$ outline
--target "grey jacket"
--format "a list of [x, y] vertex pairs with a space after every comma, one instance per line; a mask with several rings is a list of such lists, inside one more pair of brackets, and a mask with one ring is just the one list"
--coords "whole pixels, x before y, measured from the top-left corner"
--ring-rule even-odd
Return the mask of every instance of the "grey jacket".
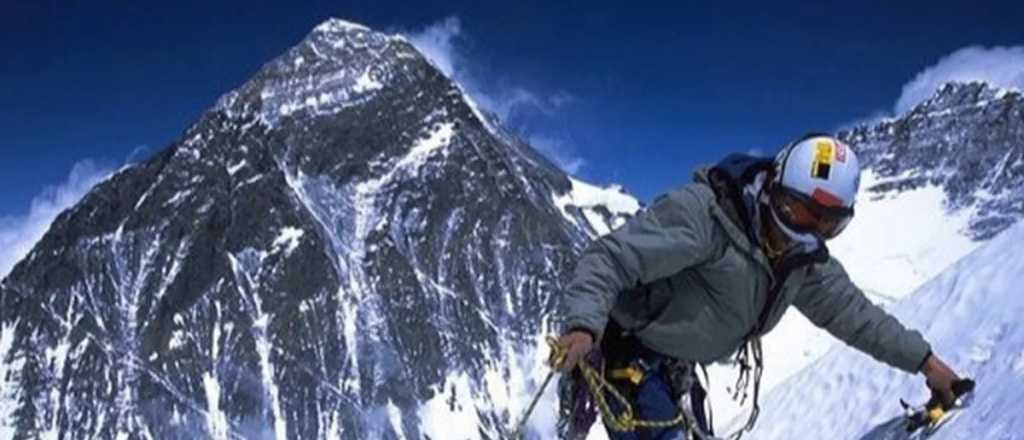
[[[832, 258], [798, 266], [786, 274], [775, 272], [761, 249], [745, 231], [736, 208], [715, 195], [705, 169], [697, 173], [695, 182], [662, 196], [623, 227], [593, 242], [584, 252], [576, 268], [564, 302], [565, 326], [589, 330], [599, 340], [611, 315], [624, 329], [631, 330], [646, 347], [675, 358], [705, 363], [721, 359], [738, 350], [750, 335], [760, 335], [772, 330], [791, 303], [815, 324], [844, 342], [884, 362], [908, 372], [916, 373], [931, 349], [919, 332], [909, 330], [871, 301], [850, 280], [840, 262]], [[773, 286], [777, 297], [763, 313]]]

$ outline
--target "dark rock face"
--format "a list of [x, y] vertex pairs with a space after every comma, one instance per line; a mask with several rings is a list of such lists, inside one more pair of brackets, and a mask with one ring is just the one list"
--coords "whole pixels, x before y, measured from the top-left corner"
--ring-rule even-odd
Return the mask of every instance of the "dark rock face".
[[[53, 431], [65, 438], [183, 438], [422, 438], [420, 408], [425, 400], [443, 398], [475, 415], [481, 437], [497, 438], [512, 424], [507, 409], [485, 396], [485, 371], [507, 380], [514, 373], [508, 359], [517, 347], [533, 347], [535, 336], [552, 325], [545, 320], [575, 256], [592, 234], [579, 210], [564, 213], [552, 201], [571, 187], [565, 175], [523, 143], [500, 130], [405, 40], [334, 19], [318, 26], [306, 40], [269, 64], [244, 86], [229, 94], [161, 154], [144, 163], [124, 169], [95, 187], [76, 207], [62, 214], [39, 244], [0, 285], [0, 323], [14, 338], [4, 361], [12, 371], [3, 380], [12, 407], [8, 422], [15, 438], [32, 438]], [[467, 376], [474, 396], [457, 396], [449, 378], [456, 373]]]
[[881, 192], [910, 189], [929, 184], [940, 186], [946, 191], [949, 211], [973, 209], [969, 235], [976, 240], [988, 240], [1024, 216], [1024, 99], [1019, 92], [995, 89], [983, 83], [967, 83], [950, 83], [941, 88], [934, 96], [899, 118], [856, 127], [838, 135], [857, 150], [864, 166], [870, 168], [880, 176], [893, 179], [870, 190]]

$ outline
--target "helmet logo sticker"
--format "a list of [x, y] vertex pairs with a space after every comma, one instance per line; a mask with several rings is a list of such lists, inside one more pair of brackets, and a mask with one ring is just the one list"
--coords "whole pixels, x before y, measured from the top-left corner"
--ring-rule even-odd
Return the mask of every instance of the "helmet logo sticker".
[[840, 163], [846, 163], [847, 158], [846, 149], [847, 147], [842, 143], [837, 141], [834, 142], [835, 146], [835, 160]]
[[824, 180], [828, 180], [830, 176], [833, 157], [833, 143], [827, 140], [822, 140], [815, 143], [816, 151], [811, 169], [811, 177]]

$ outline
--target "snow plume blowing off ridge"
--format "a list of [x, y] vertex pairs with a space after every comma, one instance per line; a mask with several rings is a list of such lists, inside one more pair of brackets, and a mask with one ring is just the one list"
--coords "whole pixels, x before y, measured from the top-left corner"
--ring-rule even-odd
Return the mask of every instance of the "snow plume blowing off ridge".
[[929, 99], [944, 85], [951, 82], [969, 83], [974, 82], [983, 82], [997, 88], [1016, 90], [1024, 90], [1024, 46], [997, 47], [968, 46], [955, 51], [941, 58], [934, 64], [925, 68], [903, 86], [899, 97], [891, 109], [879, 108], [864, 116], [839, 124], [834, 130], [839, 131], [849, 130], [859, 125], [871, 125], [889, 118], [897, 118], [906, 114], [919, 104]]
[[[450, 16], [421, 29], [403, 33], [412, 45], [446, 76], [454, 81], [481, 107], [508, 127], [511, 120], [527, 120], [535, 118], [549, 118], [565, 107], [576, 103], [576, 98], [564, 89], [549, 94], [500, 81], [496, 83], [485, 81], [478, 75], [473, 74], [480, 66], [472, 62], [472, 58], [460, 43], [466, 39], [461, 20], [455, 16]], [[579, 155], [573, 142], [563, 134], [524, 128], [528, 132], [518, 133], [529, 140], [530, 144], [569, 174], [576, 175], [586, 166], [586, 160]]]
[[[462, 66], [465, 61], [455, 47], [455, 40], [462, 33], [460, 20], [455, 17], [449, 17], [418, 32], [412, 33], [408, 36], [410, 42], [446, 76], [450, 78], [455, 78], [457, 73], [461, 75]], [[459, 72], [455, 71], [458, 67]]]
[[[975, 379], [978, 384], [973, 404], [932, 436], [931, 440], [974, 439], [1024, 439], [1024, 405], [1020, 399], [1024, 392], [1024, 328], [1019, 324], [1024, 312], [1024, 297], [1019, 286], [1024, 269], [1024, 254], [1019, 246], [1024, 240], [1024, 224], [1018, 224], [974, 252], [893, 307], [892, 312], [906, 325], [920, 330], [938, 353], [959, 373]], [[922, 376], [897, 371], [847, 347], [839, 347], [771, 392], [762, 402], [763, 412], [752, 438], [761, 439], [802, 439], [821, 438], [875, 440], [905, 438], [899, 397], [919, 404], [929, 398]]]
[[946, 82], [961, 82], [984, 81], [995, 87], [1024, 90], [1024, 46], [984, 48], [978, 45], [960, 49], [942, 58], [934, 65], [921, 72], [911, 81], [904, 85], [901, 96], [896, 103], [894, 109], [896, 116], [905, 113], [921, 102], [927, 99]]
[[88, 159], [74, 165], [67, 180], [60, 185], [48, 187], [33, 199], [27, 213], [22, 216], [0, 217], [0, 279], [6, 277], [16, 263], [26, 256], [32, 248], [46, 232], [53, 221], [61, 212], [77, 203], [95, 184], [109, 176], [112, 170]]

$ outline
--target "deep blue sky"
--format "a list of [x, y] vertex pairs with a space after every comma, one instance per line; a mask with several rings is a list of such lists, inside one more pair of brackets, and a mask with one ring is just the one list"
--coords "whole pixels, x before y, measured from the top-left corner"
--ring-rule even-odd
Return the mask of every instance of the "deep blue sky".
[[166, 146], [221, 94], [238, 86], [267, 61], [301, 40], [314, 25], [333, 15], [385, 30], [418, 30], [452, 15], [462, 22], [462, 36], [456, 41], [471, 74], [489, 89], [522, 88], [545, 97], [567, 92], [572, 102], [548, 114], [523, 110], [510, 123], [526, 134], [557, 139], [587, 163], [579, 173], [592, 181], [621, 183], [645, 200], [690, 178], [690, 169], [732, 150], [771, 150], [808, 130], [832, 130], [844, 123], [892, 108], [904, 83], [945, 55], [968, 45], [1018, 45], [1024, 43], [1024, 1], [942, 4], [938, 2], [749, 2], [662, 2], [672, 7], [641, 7], [639, 2], [452, 2], [392, 2], [375, 0], [300, 2], [87, 2], [65, 1], [7, 2], [0, 18], [0, 149], [0, 216], [23, 214], [42, 187], [61, 183], [76, 162], [91, 158], [116, 167], [142, 146], [149, 155]]

